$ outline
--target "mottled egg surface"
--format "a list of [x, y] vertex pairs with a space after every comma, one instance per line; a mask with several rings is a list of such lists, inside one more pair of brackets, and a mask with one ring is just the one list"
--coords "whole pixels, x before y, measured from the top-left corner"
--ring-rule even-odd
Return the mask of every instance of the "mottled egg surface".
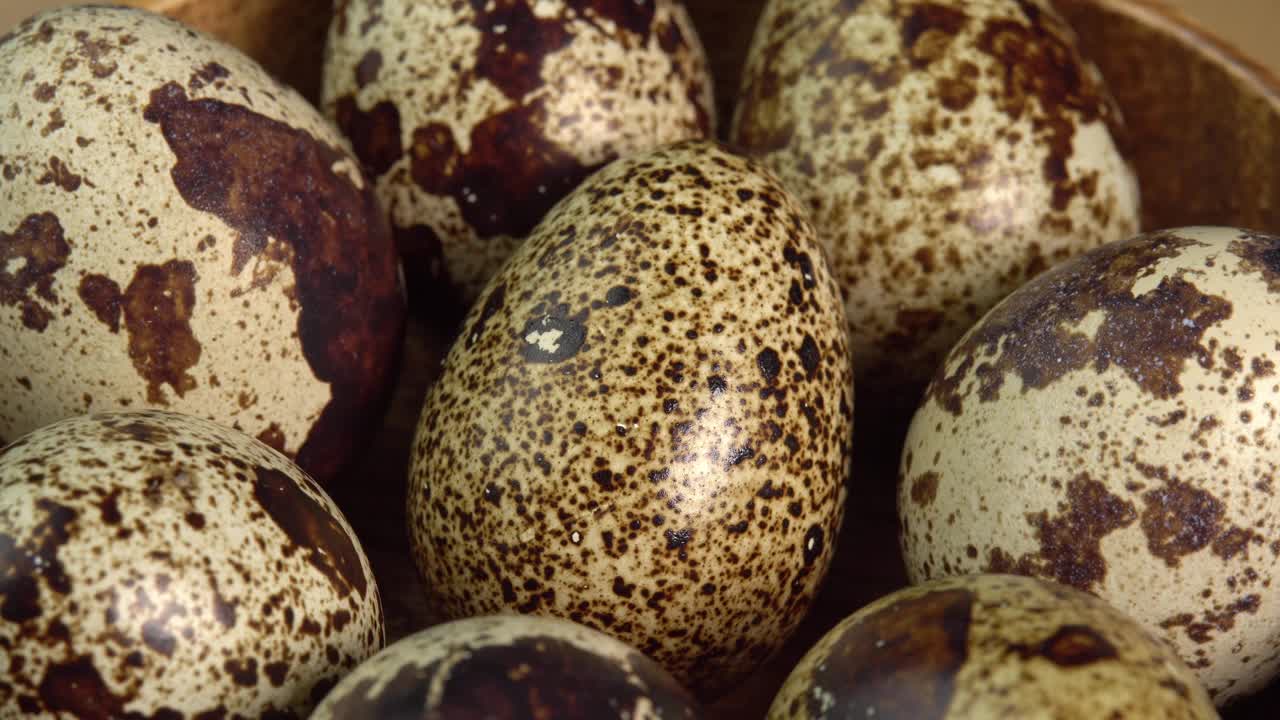
[[328, 482], [355, 452], [383, 406], [403, 330], [404, 300], [393, 241], [383, 211], [340, 135], [297, 94], [279, 84], [240, 52], [158, 16], [124, 8], [77, 7], [37, 15], [0, 40], [0, 229], [0, 439], [12, 439], [55, 420], [91, 411], [153, 407], [206, 417], [246, 432], [287, 453], [322, 482]]
[[937, 374], [911, 426], [901, 466], [899, 503], [908, 573], [915, 580], [981, 570], [1036, 575], [1096, 593], [1168, 638], [1220, 703], [1261, 688], [1280, 668], [1280, 502], [1274, 482], [1280, 467], [1280, 380], [1276, 373], [1280, 333], [1280, 239], [1227, 228], [1188, 228], [1154, 233], [1100, 247], [1036, 279], [1001, 303], [958, 344]]
[[421, 718], [490, 718], [494, 720], [549, 718], [569, 720], [691, 720], [700, 716], [696, 701], [659, 665], [625, 644], [605, 634], [571, 622], [552, 618], [507, 615], [474, 618], [443, 624], [402, 639], [360, 666], [333, 689], [313, 714], [310, 720], [417, 720]]
[[449, 3], [418, 0], [339, 0], [331, 27], [324, 69], [322, 105], [349, 138], [374, 179], [380, 197], [389, 210], [414, 295], [468, 306], [503, 262], [557, 201], [603, 164], [619, 156], [684, 139], [710, 137], [715, 126], [712, 87], [705, 55], [683, 4], [676, 0], [475, 0]]
[[804, 212], [768, 172], [707, 142], [691, 142], [613, 162], [558, 205], [491, 283], [470, 313], [423, 410], [413, 451], [408, 508], [415, 557], [426, 579], [432, 607], [453, 618], [503, 610], [563, 616], [611, 633], [658, 660], [689, 688], [708, 696], [732, 685], [780, 646], [806, 612], [827, 569], [842, 518], [852, 427], [852, 378], [839, 295]]
[[0, 678], [0, 716], [100, 718], [302, 718], [340, 677], [382, 647], [384, 632], [379, 592], [361, 547], [334, 504], [306, 475], [279, 453], [243, 434], [200, 419], [155, 410], [98, 414], [68, 419], [37, 430], [0, 451], [0, 654], [7, 668]]
[[1207, 720], [1219, 717], [1202, 685], [1173, 651], [1136, 622], [1095, 597], [1055, 583], [1008, 575], [975, 575], [942, 580], [901, 590], [868, 605], [833, 628], [803, 659], [788, 678], [769, 711], [770, 720], [815, 720], [829, 718], [879, 718], [883, 720], [950, 720], [1000, 718], [1095, 720], [1102, 718]]
[[775, 171], [806, 206], [827, 249], [846, 304], [859, 389], [878, 406], [882, 400], [914, 402], [950, 346], [998, 300], [1047, 267], [1085, 249], [1130, 236], [1138, 230], [1139, 200], [1135, 176], [1116, 146], [1121, 117], [1095, 66], [1080, 57], [1073, 32], [1044, 0], [981, 0], [973, 2], [902, 0], [772, 0], [766, 5], [747, 63], [731, 138]]

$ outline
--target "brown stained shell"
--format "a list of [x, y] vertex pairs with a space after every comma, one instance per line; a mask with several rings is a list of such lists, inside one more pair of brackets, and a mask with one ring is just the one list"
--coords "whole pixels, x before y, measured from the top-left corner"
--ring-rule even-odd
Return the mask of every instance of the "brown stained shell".
[[710, 697], [729, 688], [779, 647], [806, 612], [824, 575], [843, 509], [852, 427], [852, 380], [839, 298], [812, 231], [798, 206], [769, 174], [709, 143], [692, 141], [609, 164], [566, 199], [495, 277], [469, 315], [426, 402], [413, 451], [408, 507], [413, 547], [433, 607], [453, 618], [506, 610], [566, 617], [613, 634], [655, 658], [698, 694]]
[[358, 540], [332, 501], [293, 463], [253, 438], [203, 420], [157, 410], [83, 416], [46, 426], [0, 450], [0, 648], [4, 648], [6, 670], [0, 683], [0, 716], [36, 715], [87, 718], [303, 717], [340, 677], [382, 647], [384, 632], [379, 590]]
[[1280, 238], [1224, 228], [1187, 228], [1153, 233], [1096, 249], [1056, 267], [1010, 295], [962, 339], [940, 369], [911, 425], [900, 470], [899, 505], [908, 574], [914, 581], [978, 571], [1011, 572], [1048, 578], [1099, 595], [1165, 637], [1195, 670], [1220, 705], [1261, 689], [1279, 672], [1280, 589], [1274, 560], [1280, 552], [1280, 502], [1274, 489], [1280, 400], [1276, 353], [1280, 345]]
[[998, 717], [1051, 717], [1063, 720], [1114, 717], [1157, 720], [1210, 720], [1219, 716], [1193, 674], [1172, 651], [1128, 617], [1087, 593], [1035, 579], [1002, 575], [979, 575], [943, 580], [902, 590], [871, 603], [832, 629], [795, 668], [770, 708], [769, 720], [805, 720], [821, 718], [881, 718], [885, 720], [938, 720]]
[[405, 0], [352, 0], [337, 3], [326, 52], [322, 107], [348, 137], [373, 177], [379, 196], [389, 210], [414, 296], [423, 299], [430, 314], [440, 314], [439, 306], [468, 306], [497, 268], [551, 207], [593, 171], [616, 157], [685, 139], [710, 137], [714, 128], [712, 88], [703, 50], [681, 1], [579, 0], [434, 3]]
[[693, 720], [699, 716], [696, 700], [656, 663], [611, 636], [559, 619], [510, 615], [476, 618], [439, 625], [406, 638], [390, 646], [343, 679], [311, 716], [312, 720], [336, 720], [481, 717], [503, 720], [525, 718], [554, 718], [566, 720]]
[[846, 303], [860, 392], [872, 406], [911, 404], [948, 347], [996, 301], [1044, 269], [1081, 250], [1133, 234], [1139, 225], [1136, 182], [1116, 143], [1124, 124], [1095, 67], [1079, 55], [1073, 33], [1045, 0], [995, 0], [979, 3], [871, 0], [776, 0], [766, 4], [741, 83], [731, 140], [775, 171], [806, 205], [827, 248]]
[[312, 108], [239, 52], [161, 17], [131, 9], [82, 7], [50, 12], [30, 19], [0, 44], [0, 94], [8, 108], [0, 152], [0, 438], [13, 438], [56, 419], [101, 408], [158, 407], [208, 417], [255, 436], [294, 457], [322, 483], [330, 483], [364, 443], [389, 391], [402, 334], [405, 302], [391, 233], [382, 210], [341, 136]]

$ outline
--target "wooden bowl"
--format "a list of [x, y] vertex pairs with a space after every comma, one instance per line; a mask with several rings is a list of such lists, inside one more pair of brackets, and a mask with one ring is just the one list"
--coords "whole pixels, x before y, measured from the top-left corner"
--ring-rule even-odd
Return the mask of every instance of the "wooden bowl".
[[[1233, 225], [1280, 233], [1280, 82], [1269, 72], [1157, 0], [1055, 0], [1060, 10], [1078, 31], [1084, 51], [1101, 67], [1129, 122], [1128, 150], [1141, 178], [1145, 229], [1197, 224]], [[813, 610], [791, 643], [737, 692], [710, 709], [712, 718], [760, 718], [793, 665], [825, 631], [863, 604], [904, 584], [893, 501], [897, 459], [907, 417], [859, 424], [854, 499], [828, 581]], [[417, 324], [410, 328], [399, 389], [382, 434], [344, 489], [335, 493], [361, 535], [381, 582], [393, 639], [433, 622], [407, 552], [402, 508], [408, 452], [423, 394], [435, 376], [450, 330]], [[165, 12], [238, 45], [309, 98], [316, 99], [329, 0], [132, 0], [131, 4]], [[722, 129], [728, 126], [741, 68], [763, 1], [759, 0], [686, 0], [713, 62]], [[1273, 718], [1270, 706], [1280, 699], [1280, 685], [1232, 709], [1228, 718]]]

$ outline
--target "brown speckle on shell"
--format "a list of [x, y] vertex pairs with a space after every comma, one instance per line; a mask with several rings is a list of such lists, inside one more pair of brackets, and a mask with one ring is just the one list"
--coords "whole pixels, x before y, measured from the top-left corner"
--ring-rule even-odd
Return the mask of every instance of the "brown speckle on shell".
[[[614, 162], [571, 194], [516, 253], [473, 308], [422, 413], [415, 449], [408, 506], [416, 558], [429, 582], [431, 604], [451, 618], [504, 610], [561, 616], [609, 632], [653, 656], [701, 695], [720, 693], [779, 646], [808, 606], [826, 570], [840, 523], [852, 428], [852, 381], [836, 288], [801, 210], [769, 174], [709, 143], [686, 143]], [[710, 606], [693, 594], [710, 585], [718, 601]], [[792, 286], [801, 287], [802, 303], [792, 303]]]
[[[386, 0], [380, 3], [342, 3], [336, 10], [327, 51], [323, 105], [373, 172], [397, 230], [415, 229], [439, 240], [440, 255], [425, 256], [410, 242], [400, 244], [414, 297], [434, 297], [452, 304], [475, 299], [485, 281], [552, 206], [599, 166], [618, 156], [681, 139], [709, 136], [713, 130], [710, 83], [706, 62], [682, 5], [670, 1], [560, 0], [538, 3], [522, 0], [423, 7], [403, 13], [404, 0]], [[405, 37], [441, 37], [432, 48], [405, 43]]]
[[382, 609], [368, 562], [334, 504], [291, 462], [246, 436], [204, 420], [158, 411], [88, 415], [40, 428], [0, 454], [0, 628], [0, 644], [12, 660], [0, 692], [0, 713], [70, 713], [77, 717], [205, 717], [215, 713], [248, 717], [303, 717], [313, 705], [312, 688], [348, 670], [380, 647], [383, 637]]

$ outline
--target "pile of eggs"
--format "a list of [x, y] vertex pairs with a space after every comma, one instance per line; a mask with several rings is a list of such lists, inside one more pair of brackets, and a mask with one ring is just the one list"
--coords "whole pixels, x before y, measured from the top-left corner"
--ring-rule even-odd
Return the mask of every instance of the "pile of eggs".
[[[705, 48], [680, 0], [476, 0], [467, 3], [356, 0], [336, 3], [316, 107], [231, 46], [153, 13], [80, 6], [33, 16], [0, 41], [0, 529], [0, 717], [699, 717], [781, 656], [817, 603], [850, 579], [829, 572], [845, 526], [863, 525], [877, 478], [858, 475], [855, 454], [901, 457], [896, 487], [902, 543], [852, 551], [904, 562], [911, 584], [864, 607], [840, 606], [840, 621], [791, 667], [768, 717], [1209, 717], [1280, 675], [1277, 465], [1280, 237], [1216, 226], [1139, 232], [1139, 182], [1117, 143], [1124, 121], [1100, 74], [1046, 0], [767, 0], [747, 60], [733, 117], [717, 119]], [[367, 463], [394, 392], [429, 375], [398, 462]], [[426, 325], [451, 338], [437, 368], [406, 363], [406, 333]], [[900, 446], [862, 445], [853, 427], [914, 409]], [[381, 548], [386, 519], [404, 516], [405, 541]], [[431, 621], [392, 617], [409, 593]], [[414, 564], [421, 587], [387, 569]]]

